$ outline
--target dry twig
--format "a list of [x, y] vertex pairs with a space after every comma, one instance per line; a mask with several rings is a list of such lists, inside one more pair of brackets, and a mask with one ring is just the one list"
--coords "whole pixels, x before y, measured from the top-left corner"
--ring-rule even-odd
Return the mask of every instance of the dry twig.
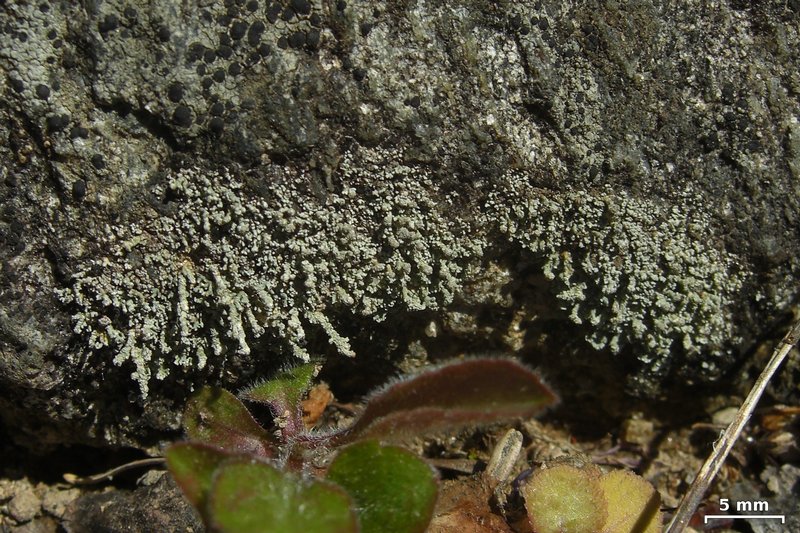
[[756, 381], [753, 387], [734, 418], [718, 441], [715, 443], [713, 451], [701, 468], [688, 491], [682, 500], [665, 533], [680, 533], [685, 529], [708, 488], [724, 462], [753, 412], [769, 381], [790, 351], [800, 338], [800, 321], [798, 321], [784, 337], [775, 349], [770, 360]]

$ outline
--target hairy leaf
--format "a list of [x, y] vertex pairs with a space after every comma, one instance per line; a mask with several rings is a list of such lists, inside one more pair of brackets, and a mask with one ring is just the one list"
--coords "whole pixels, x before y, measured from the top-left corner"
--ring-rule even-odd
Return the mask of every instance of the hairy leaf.
[[189, 439], [214, 445], [233, 453], [248, 453], [268, 457], [275, 456], [276, 443], [273, 437], [258, 424], [247, 409], [236, 396], [223, 389], [211, 387], [205, 387], [189, 400], [184, 413], [183, 424]]
[[530, 522], [537, 533], [598, 533], [607, 518], [607, 506], [599, 481], [599, 469], [581, 469], [564, 464], [537, 470], [526, 483], [523, 489], [523, 494]]
[[399, 447], [379, 445], [376, 441], [363, 441], [343, 449], [330, 465], [327, 478], [345, 489], [354, 498], [362, 533], [423, 533], [431, 520], [438, 490], [437, 475], [429, 465], [412, 453]]
[[601, 531], [605, 533], [656, 533], [662, 530], [662, 515], [660, 511], [660, 498], [658, 493], [651, 484], [643, 478], [625, 470], [615, 470], [604, 475], [600, 480], [600, 485], [607, 502], [608, 516], [604, 526]]
[[555, 393], [542, 382], [538, 375], [518, 362], [508, 359], [492, 359], [482, 358], [455, 362], [388, 385], [369, 399], [363, 413], [351, 428], [332, 438], [334, 443], [349, 442], [369, 435], [386, 439], [406, 433], [418, 433], [433, 429], [441, 429], [479, 423], [486, 423], [532, 416], [558, 401]]
[[316, 481], [309, 484], [290, 474], [282, 472], [264, 462], [242, 460], [229, 462], [219, 467], [214, 476], [207, 509], [211, 524], [215, 531], [228, 533], [356, 533], [358, 528], [350, 497], [341, 488], [323, 481]]
[[243, 390], [239, 396], [243, 399], [267, 405], [275, 418], [281, 419], [286, 432], [291, 436], [303, 430], [301, 401], [310, 387], [315, 374], [315, 363], [307, 363], [281, 373], [273, 378]]
[[206, 502], [214, 471], [220, 463], [230, 458], [230, 455], [216, 448], [205, 444], [189, 443], [179, 443], [169, 447], [166, 452], [166, 462], [170, 472], [190, 503], [203, 515], [205, 511]]

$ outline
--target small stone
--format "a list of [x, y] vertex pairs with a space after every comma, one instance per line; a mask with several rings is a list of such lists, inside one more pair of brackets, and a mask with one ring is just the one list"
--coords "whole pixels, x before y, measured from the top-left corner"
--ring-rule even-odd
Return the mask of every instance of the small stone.
[[7, 505], [8, 514], [18, 523], [23, 523], [28, 522], [34, 518], [39, 514], [41, 506], [41, 500], [36, 494], [33, 487], [27, 479], [24, 479], [13, 482], [14, 486], [12, 492], [13, 496]]

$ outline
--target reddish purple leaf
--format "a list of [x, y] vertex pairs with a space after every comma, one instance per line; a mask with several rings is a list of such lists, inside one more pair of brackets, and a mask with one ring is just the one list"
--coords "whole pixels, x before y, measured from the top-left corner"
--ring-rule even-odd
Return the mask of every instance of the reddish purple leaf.
[[370, 436], [386, 439], [411, 433], [415, 434], [431, 430], [531, 417], [559, 401], [554, 392], [544, 384], [537, 374], [515, 360], [481, 358], [454, 362], [390, 384], [373, 395], [368, 401], [363, 413], [350, 428], [333, 437], [333, 443], [338, 444]]
[[275, 457], [277, 446], [275, 439], [259, 425], [239, 399], [231, 393], [223, 389], [211, 387], [205, 387], [189, 400], [184, 413], [183, 424], [189, 439], [213, 445], [232, 453], [247, 453], [265, 457]]

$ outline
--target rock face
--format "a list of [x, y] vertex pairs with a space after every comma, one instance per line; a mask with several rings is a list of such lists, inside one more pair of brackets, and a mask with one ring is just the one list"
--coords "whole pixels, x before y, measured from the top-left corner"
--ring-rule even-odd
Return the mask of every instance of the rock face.
[[188, 3], [131, 1], [15, 2], [1, 7], [1, 166], [0, 413], [18, 440], [43, 443], [73, 442], [140, 443], [178, 425], [178, 408], [192, 389], [207, 380], [235, 386], [293, 360], [344, 355], [364, 359], [434, 357], [441, 352], [500, 347], [517, 352], [535, 348], [541, 333], [559, 336], [586, 357], [613, 353], [629, 367], [628, 386], [633, 393], [652, 394], [673, 380], [701, 383], [718, 378], [797, 297], [798, 194], [800, 190], [800, 34], [798, 2], [648, 2], [631, 7], [607, 2], [401, 2], [237, 1]]

